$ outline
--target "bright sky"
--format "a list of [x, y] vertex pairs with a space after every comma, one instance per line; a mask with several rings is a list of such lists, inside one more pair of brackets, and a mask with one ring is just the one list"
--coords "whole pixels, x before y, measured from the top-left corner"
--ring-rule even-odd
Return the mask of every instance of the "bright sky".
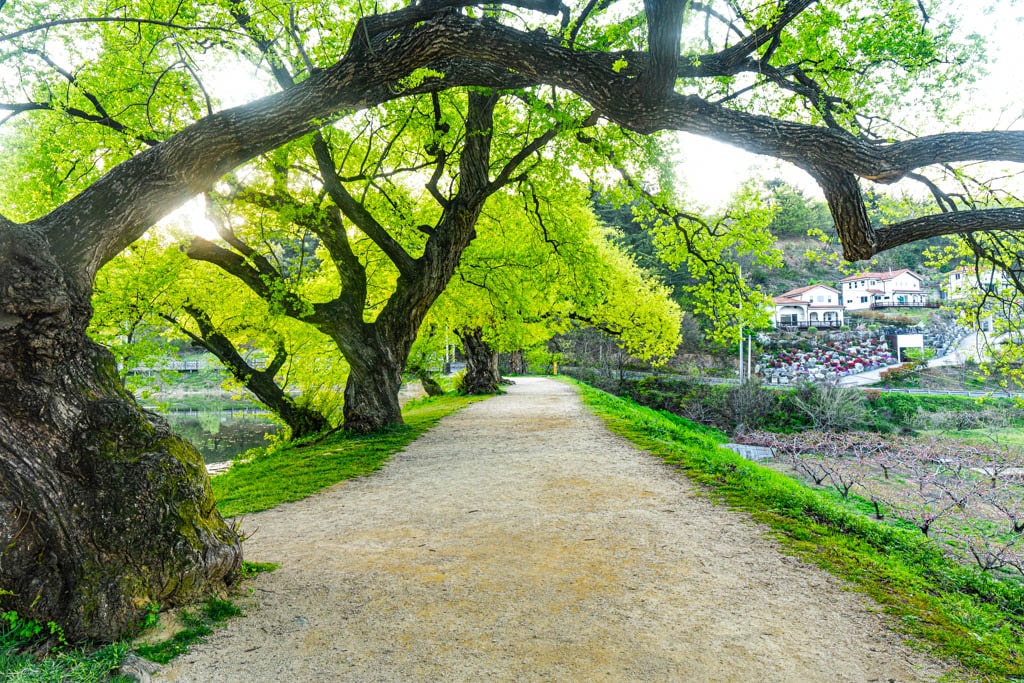
[[[1020, 73], [1024, 59], [1024, 0], [999, 0], [995, 2], [982, 2], [978, 0], [954, 0], [950, 5], [962, 7], [961, 20], [965, 33], [975, 32], [986, 36], [990, 63], [987, 67], [989, 74], [978, 85], [979, 96], [964, 98], [963, 111], [967, 113], [962, 124], [954, 128], [962, 130], [1024, 129], [1024, 90]], [[709, 208], [722, 208], [739, 185], [752, 176], [767, 178], [779, 177], [803, 189], [807, 196], [822, 198], [819, 188], [808, 174], [793, 166], [769, 157], [758, 156], [716, 141], [687, 134], [680, 134], [678, 170], [685, 184], [686, 196]]]

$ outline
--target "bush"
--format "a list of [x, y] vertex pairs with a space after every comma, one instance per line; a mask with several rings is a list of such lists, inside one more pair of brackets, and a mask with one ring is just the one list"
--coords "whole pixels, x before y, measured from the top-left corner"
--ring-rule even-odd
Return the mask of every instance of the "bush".
[[806, 383], [798, 388], [792, 395], [792, 402], [795, 407], [808, 417], [816, 429], [828, 431], [847, 431], [865, 427], [868, 421], [868, 409], [864, 397], [859, 390], [828, 384], [821, 385]]

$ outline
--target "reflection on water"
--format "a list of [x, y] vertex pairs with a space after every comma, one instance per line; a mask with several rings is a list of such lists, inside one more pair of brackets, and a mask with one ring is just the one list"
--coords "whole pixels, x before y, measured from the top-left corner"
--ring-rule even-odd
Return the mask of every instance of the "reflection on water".
[[267, 445], [265, 435], [277, 433], [279, 425], [270, 420], [266, 412], [253, 410], [215, 411], [193, 411], [170, 411], [163, 414], [175, 432], [187, 439], [198, 448], [207, 464], [231, 460], [234, 456], [252, 448]]

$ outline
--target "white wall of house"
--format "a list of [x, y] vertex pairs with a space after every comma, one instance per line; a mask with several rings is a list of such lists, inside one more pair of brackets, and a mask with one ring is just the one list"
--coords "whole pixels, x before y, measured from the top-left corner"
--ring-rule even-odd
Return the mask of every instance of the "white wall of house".
[[843, 308], [839, 301], [839, 291], [824, 285], [815, 285], [790, 291], [774, 299], [774, 309], [773, 320], [776, 326], [783, 325], [818, 325], [839, 326], [844, 325]]
[[840, 283], [843, 306], [848, 311], [869, 309], [874, 304], [892, 305], [907, 304], [924, 304], [927, 300], [927, 293], [921, 289], [921, 278], [910, 271], [897, 271], [893, 273], [868, 273], [843, 279]]
[[948, 274], [946, 289], [947, 298], [955, 300], [963, 299], [1002, 287], [1009, 281], [1004, 272], [992, 269], [978, 273], [972, 268], [958, 268]]

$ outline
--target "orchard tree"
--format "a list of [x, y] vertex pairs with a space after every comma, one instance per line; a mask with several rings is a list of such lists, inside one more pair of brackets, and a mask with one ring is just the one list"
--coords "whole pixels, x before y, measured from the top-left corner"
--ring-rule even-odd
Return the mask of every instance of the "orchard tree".
[[[973, 47], [959, 48], [953, 28], [928, 3], [899, 0], [782, 0], [771, 2], [562, 3], [522, 0], [485, 12], [468, 0], [430, 0], [357, 18], [357, 8], [313, 1], [290, 3], [286, 13], [272, 1], [198, 3], [70, 0], [57, 9], [50, 3], [7, 3], [0, 8], [0, 48], [5, 65], [0, 86], [0, 108], [9, 113], [6, 126], [30, 130], [32, 145], [4, 154], [5, 218], [0, 219], [0, 421], [0, 605], [32, 618], [62, 622], [70, 638], [113, 637], [131, 628], [149, 603], [171, 604], [223, 586], [241, 559], [237, 536], [216, 514], [198, 454], [156, 417], [141, 410], [119, 382], [111, 355], [86, 337], [96, 271], [174, 208], [212, 187], [234, 168], [353, 113], [407, 96], [474, 85], [502, 93], [546, 86], [551, 97], [576, 97], [601, 118], [640, 135], [665, 130], [689, 131], [788, 161], [808, 171], [825, 191], [846, 258], [857, 261], [894, 246], [936, 235], [1019, 230], [1024, 224], [1024, 210], [1017, 205], [921, 216], [887, 225], [869, 223], [859, 181], [890, 183], [909, 177], [926, 179], [927, 169], [973, 161], [1024, 162], [1024, 131], [996, 131], [913, 136], [889, 115], [909, 100], [936, 105], [971, 72]], [[248, 103], [227, 109], [211, 74], [254, 52], [254, 36], [239, 26], [246, 15], [273, 29], [262, 36], [306, 65], [289, 85]], [[483, 159], [498, 94], [470, 94], [464, 143], [481, 154], [461, 154], [462, 172], [445, 211], [460, 228], [475, 219], [500, 171]], [[259, 62], [272, 72], [280, 65], [269, 55]]]

